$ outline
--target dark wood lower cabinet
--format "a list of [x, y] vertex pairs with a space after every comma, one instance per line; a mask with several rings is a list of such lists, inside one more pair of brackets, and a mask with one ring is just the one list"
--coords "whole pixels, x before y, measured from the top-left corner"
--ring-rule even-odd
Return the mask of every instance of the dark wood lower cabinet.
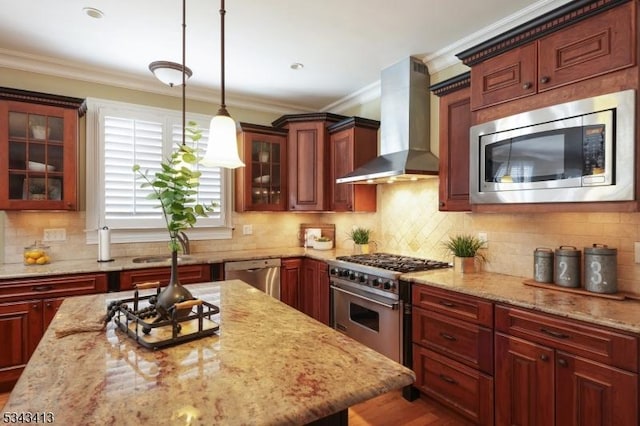
[[[119, 280], [120, 284], [120, 290], [128, 290], [133, 289], [135, 285], [141, 283], [159, 281], [161, 286], [167, 285], [170, 277], [170, 267], [155, 267], [153, 268], [137, 269], [121, 271]], [[211, 267], [207, 264], [196, 264], [194, 265], [179, 265], [178, 270], [179, 280], [181, 284], [191, 284], [211, 281]]]
[[638, 375], [565, 353], [556, 352], [556, 425], [581, 425], [624, 426], [638, 425]]
[[495, 354], [496, 358], [495, 371], [496, 425], [553, 425], [555, 408], [554, 393], [554, 354], [552, 349], [520, 339], [496, 333], [495, 338]]
[[327, 325], [329, 325], [330, 318], [329, 295], [329, 286], [328, 265], [324, 262], [308, 258], [291, 258], [282, 260], [281, 281], [281, 301], [293, 307]]
[[545, 346], [496, 332], [495, 341], [496, 367], [495, 375], [496, 403], [496, 425], [562, 426], [566, 425], [623, 426], [638, 425], [638, 375]]
[[492, 377], [437, 353], [414, 344], [413, 349], [413, 365], [416, 376], [415, 386], [423, 393], [436, 400], [445, 404], [476, 423], [482, 425], [493, 425], [493, 389], [494, 385]]
[[11, 280], [1, 280], [0, 285], [2, 289], [0, 297], [0, 392], [7, 392], [12, 389], [37, 346], [44, 333], [64, 299], [69, 296], [107, 292], [107, 274], [81, 274], [79, 275], [67, 275], [42, 278], [30, 278]]
[[281, 286], [280, 293], [282, 302], [300, 311], [299, 282], [300, 284], [301, 278], [302, 258], [289, 258], [287, 259], [282, 259], [281, 268]]

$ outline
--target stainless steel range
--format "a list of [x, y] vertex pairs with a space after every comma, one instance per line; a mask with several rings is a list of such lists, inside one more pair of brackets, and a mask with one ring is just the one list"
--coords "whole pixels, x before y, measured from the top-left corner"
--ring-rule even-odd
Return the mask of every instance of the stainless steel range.
[[410, 283], [399, 279], [403, 273], [414, 272], [451, 267], [448, 263], [438, 261], [381, 253], [337, 257], [335, 260], [328, 261], [331, 287], [332, 317], [332, 325], [336, 329], [398, 362], [411, 368], [411, 328]]

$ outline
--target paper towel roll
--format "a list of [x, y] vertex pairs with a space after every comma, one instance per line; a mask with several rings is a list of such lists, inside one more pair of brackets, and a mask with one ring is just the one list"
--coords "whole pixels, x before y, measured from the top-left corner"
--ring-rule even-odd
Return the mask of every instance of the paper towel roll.
[[101, 229], [99, 229], [98, 236], [98, 261], [104, 262], [112, 260], [110, 254], [110, 231], [108, 227], [105, 226]]

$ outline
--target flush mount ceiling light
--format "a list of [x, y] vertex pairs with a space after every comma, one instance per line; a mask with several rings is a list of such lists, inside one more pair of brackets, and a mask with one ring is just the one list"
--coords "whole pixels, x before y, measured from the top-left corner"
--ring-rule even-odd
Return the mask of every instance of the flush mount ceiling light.
[[101, 10], [91, 7], [85, 7], [82, 9], [85, 14], [92, 18], [97, 19], [101, 19], [104, 15], [104, 14]]
[[186, 0], [183, 0], [182, 9], [183, 16], [182, 23], [182, 64], [168, 61], [155, 61], [149, 64], [149, 70], [162, 82], [170, 86], [171, 87], [182, 84], [183, 88], [183, 111], [184, 109], [184, 100], [185, 96], [184, 92], [184, 88], [187, 79], [191, 77], [192, 73], [191, 69], [187, 67], [185, 62], [186, 30]]
[[299, 70], [303, 68], [304, 68], [304, 64], [297, 62], [290, 64], [290, 68], [294, 70]]
[[215, 167], [221, 167], [233, 169], [246, 165], [240, 159], [238, 153], [236, 123], [231, 117], [226, 108], [225, 99], [225, 31], [224, 20], [226, 12], [224, 4], [224, 0], [221, 0], [220, 12], [221, 46], [221, 100], [220, 107], [216, 115], [211, 120], [207, 151], [201, 162], [205, 165]]
[[[166, 61], [155, 61], [149, 64], [149, 70], [162, 82], [170, 86], [171, 87], [182, 84], [182, 81], [192, 76], [192, 71], [188, 67], [174, 62]], [[184, 74], [182, 71], [184, 68]]]

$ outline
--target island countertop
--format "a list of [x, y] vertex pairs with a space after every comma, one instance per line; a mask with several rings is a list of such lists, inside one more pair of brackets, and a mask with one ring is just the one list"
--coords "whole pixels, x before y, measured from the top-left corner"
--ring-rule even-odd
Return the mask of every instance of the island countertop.
[[131, 297], [132, 292], [124, 292], [74, 297], [65, 300], [13, 390], [4, 409], [8, 413], [51, 413], [57, 423], [69, 425], [102, 424], [183, 424], [267, 425], [304, 424], [344, 410], [350, 406], [412, 383], [416, 377], [412, 371], [238, 280], [188, 285], [194, 296], [219, 306], [221, 312], [212, 318], [221, 325], [215, 335], [155, 351], [142, 348], [110, 322], [105, 331], [82, 332], [58, 338], [55, 332], [97, 321], [110, 301]]

